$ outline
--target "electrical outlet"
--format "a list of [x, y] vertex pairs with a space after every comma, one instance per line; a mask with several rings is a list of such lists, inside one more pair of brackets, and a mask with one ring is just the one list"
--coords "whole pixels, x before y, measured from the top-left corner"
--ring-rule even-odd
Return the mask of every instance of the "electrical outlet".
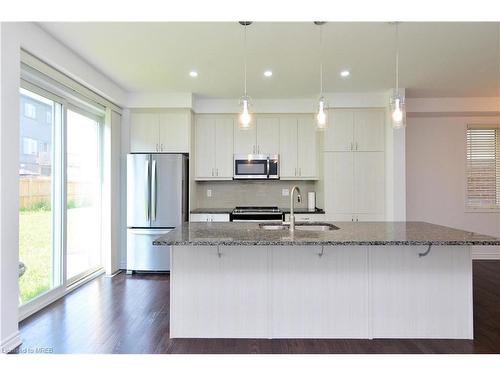
[[207, 189], [206, 191], [207, 197], [212, 197], [212, 190], [211, 189]]
[[289, 189], [285, 188], [283, 189], [282, 190], [282, 196], [289, 196]]

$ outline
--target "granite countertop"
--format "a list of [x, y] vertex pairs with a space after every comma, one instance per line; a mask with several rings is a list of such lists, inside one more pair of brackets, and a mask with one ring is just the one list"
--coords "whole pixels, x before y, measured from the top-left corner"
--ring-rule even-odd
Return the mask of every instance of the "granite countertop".
[[230, 245], [234, 246], [257, 245], [269, 246], [278, 245], [431, 245], [500, 245], [500, 238], [497, 238], [424, 222], [330, 222], [341, 229], [328, 231], [301, 231], [296, 229], [293, 234], [288, 230], [262, 230], [257, 223], [222, 223], [210, 222], [208, 223], [185, 223], [180, 227], [154, 240], [153, 245]]
[[212, 214], [225, 213], [229, 214], [233, 211], [234, 207], [230, 207], [232, 208], [197, 208], [190, 211], [190, 213], [195, 214], [199, 213], [200, 214]]
[[[195, 214], [199, 213], [202, 214], [207, 214], [228, 213], [232, 213], [234, 207], [229, 208], [197, 208], [190, 211], [190, 213]], [[324, 214], [325, 212], [323, 209], [317, 208], [313, 211], [310, 211], [306, 208], [295, 208], [294, 211], [297, 214]], [[281, 207], [282, 212], [286, 214], [290, 214], [290, 209]]]

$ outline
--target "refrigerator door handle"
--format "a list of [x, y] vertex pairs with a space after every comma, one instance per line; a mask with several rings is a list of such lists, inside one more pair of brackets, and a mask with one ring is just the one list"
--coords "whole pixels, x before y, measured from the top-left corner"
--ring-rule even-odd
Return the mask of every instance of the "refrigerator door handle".
[[152, 160], [152, 169], [151, 190], [151, 198], [152, 196], [151, 212], [152, 220], [154, 221], [156, 220], [157, 202], [157, 192], [156, 179], [157, 175], [156, 164], [156, 160]]
[[146, 160], [145, 163], [145, 185], [144, 183], [145, 189], [145, 195], [147, 198], [145, 201], [145, 212], [146, 220], [149, 221], [150, 217], [150, 206], [149, 202], [150, 198], [149, 183], [149, 160]]

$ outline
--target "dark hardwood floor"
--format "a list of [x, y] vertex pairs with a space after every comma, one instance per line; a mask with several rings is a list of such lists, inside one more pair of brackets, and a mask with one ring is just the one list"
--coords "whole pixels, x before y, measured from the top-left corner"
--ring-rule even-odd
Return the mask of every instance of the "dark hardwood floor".
[[61, 353], [272, 353], [381, 353], [390, 354], [405, 353], [500, 353], [500, 261], [474, 261], [473, 269], [474, 285], [474, 340], [331, 340], [295, 339], [291, 340], [221, 339], [169, 339], [169, 275], [140, 275], [128, 276], [123, 273], [111, 278], [101, 277], [76, 290], [20, 323], [21, 336], [23, 343], [18, 349], [20, 353], [38, 351]]

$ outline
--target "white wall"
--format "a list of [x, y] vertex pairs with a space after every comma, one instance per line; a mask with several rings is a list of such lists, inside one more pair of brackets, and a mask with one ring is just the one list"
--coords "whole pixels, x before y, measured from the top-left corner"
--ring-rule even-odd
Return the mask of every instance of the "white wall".
[[16, 30], [13, 24], [0, 23], [0, 30], [0, 181], [0, 351], [9, 351], [21, 343], [18, 333], [18, 285], [17, 281], [18, 273], [18, 187], [19, 123], [19, 80], [20, 76], [19, 49], [16, 39], [12, 37]]
[[0, 23], [0, 81], [1, 85], [0, 110], [0, 241], [0, 349], [11, 349], [19, 344], [18, 327], [18, 285], [17, 281], [18, 259], [18, 175], [19, 104], [20, 64], [20, 48], [24, 49], [111, 101], [119, 105], [125, 104], [127, 97], [125, 91], [110, 79], [88, 64], [72, 51], [52, 37], [34, 23]]
[[[433, 101], [433, 108], [421, 108], [413, 107], [417, 112], [409, 114], [406, 132], [406, 182], [407, 220], [411, 221], [416, 220], [434, 223], [494, 236], [500, 236], [500, 213], [468, 212], [465, 208], [466, 160], [466, 124], [471, 123], [491, 123], [498, 122], [498, 118], [487, 116], [453, 116], [449, 113], [443, 114], [429, 111], [435, 108], [441, 108]], [[475, 258], [500, 258], [500, 247], [475, 247], [473, 253]], [[489, 107], [475, 106], [469, 103], [454, 109], [468, 108], [468, 111], [482, 112]], [[449, 100], [445, 100], [449, 112]]]

